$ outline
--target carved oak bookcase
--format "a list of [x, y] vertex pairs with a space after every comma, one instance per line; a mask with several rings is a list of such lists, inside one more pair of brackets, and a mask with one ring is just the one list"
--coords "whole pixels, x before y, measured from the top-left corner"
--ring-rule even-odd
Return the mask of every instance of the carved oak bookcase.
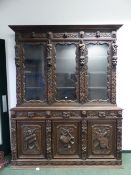
[[122, 114], [122, 109], [117, 107], [116, 102], [116, 75], [117, 55], [116, 32], [122, 25], [46, 25], [37, 25], [29, 26], [9, 26], [15, 31], [16, 47], [16, 76], [17, 106], [11, 110], [11, 137], [12, 159], [12, 165], [16, 166], [43, 165], [118, 165], [122, 164], [121, 157]]

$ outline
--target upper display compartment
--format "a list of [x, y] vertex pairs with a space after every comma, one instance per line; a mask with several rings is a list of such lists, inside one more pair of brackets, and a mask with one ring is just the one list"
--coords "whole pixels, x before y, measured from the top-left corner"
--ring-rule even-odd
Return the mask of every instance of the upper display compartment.
[[116, 104], [116, 72], [117, 56], [116, 31], [123, 25], [31, 25], [15, 26], [11, 25], [10, 28], [15, 31], [16, 47], [16, 71], [17, 105], [25, 104], [54, 104], [58, 103], [61, 104], [65, 103], [82, 104], [105, 104], [107, 103]]

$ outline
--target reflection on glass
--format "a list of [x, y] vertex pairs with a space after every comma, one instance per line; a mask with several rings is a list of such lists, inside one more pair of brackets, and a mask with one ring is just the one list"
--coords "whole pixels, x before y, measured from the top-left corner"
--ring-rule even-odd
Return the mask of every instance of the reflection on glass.
[[75, 85], [76, 81], [75, 74], [76, 65], [75, 56], [76, 58], [75, 53], [76, 47], [73, 45], [57, 45], [56, 48], [56, 79], [57, 93], [57, 97], [55, 97], [59, 100], [75, 100], [76, 98]]
[[108, 46], [106, 44], [100, 45], [95, 45], [92, 44], [88, 45], [88, 84], [89, 100], [99, 99], [106, 100], [107, 98], [107, 52]]
[[30, 100], [44, 100], [45, 98], [45, 86], [44, 69], [44, 54], [42, 45], [35, 45], [27, 44], [24, 46], [25, 64], [25, 98], [27, 101]]

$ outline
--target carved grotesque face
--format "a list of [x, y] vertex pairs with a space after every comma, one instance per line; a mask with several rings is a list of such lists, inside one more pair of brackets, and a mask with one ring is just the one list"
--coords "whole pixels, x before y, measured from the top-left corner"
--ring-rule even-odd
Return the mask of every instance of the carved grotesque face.
[[84, 56], [81, 56], [80, 59], [80, 64], [82, 67], [85, 63], [85, 59]]

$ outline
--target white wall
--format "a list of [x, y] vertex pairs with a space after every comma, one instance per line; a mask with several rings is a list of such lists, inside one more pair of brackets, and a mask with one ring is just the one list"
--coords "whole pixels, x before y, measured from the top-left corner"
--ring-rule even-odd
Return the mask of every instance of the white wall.
[[130, 104], [131, 95], [130, 84], [131, 69], [130, 66], [130, 52], [131, 46], [130, 42], [131, 36], [131, 1], [129, 0], [92, 0], [91, 1], [87, 0], [27, 0], [0, 0], [0, 38], [6, 39], [6, 48], [7, 70], [8, 91], [9, 105], [9, 109], [16, 105], [16, 83], [15, 60], [15, 52], [14, 47], [15, 43], [14, 38], [14, 33], [7, 25], [12, 25], [47, 24], [114, 24], [125, 24], [118, 32], [118, 54], [117, 79], [117, 104], [124, 109], [123, 114], [123, 149], [127, 150], [131, 149], [131, 143], [130, 139], [131, 127]]

